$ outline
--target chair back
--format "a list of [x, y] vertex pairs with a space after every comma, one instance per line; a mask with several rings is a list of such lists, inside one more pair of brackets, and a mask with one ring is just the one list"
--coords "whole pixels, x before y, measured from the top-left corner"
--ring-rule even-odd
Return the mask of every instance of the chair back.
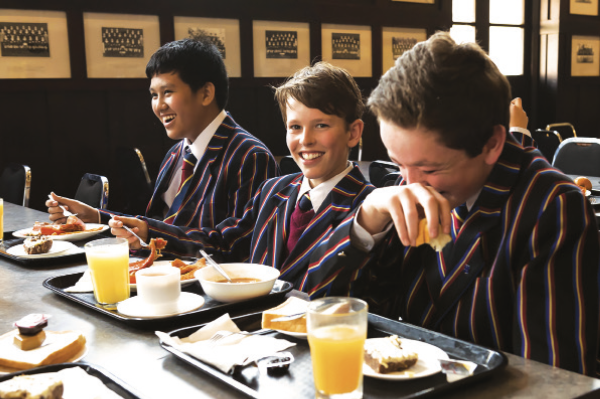
[[600, 176], [600, 139], [594, 138], [580, 138], [570, 138], [561, 142], [555, 153], [552, 165], [566, 174], [589, 176]]
[[0, 177], [0, 197], [9, 202], [27, 207], [29, 205], [31, 181], [31, 170], [28, 166], [19, 164], [11, 163], [4, 169], [2, 174]]
[[117, 160], [119, 171], [119, 191], [124, 195], [126, 199], [123, 211], [128, 214], [139, 215], [144, 214], [153, 192], [153, 184], [148, 172], [144, 158], [140, 150], [136, 148], [128, 147], [118, 147], [116, 150]]
[[562, 132], [561, 137], [562, 135], [562, 139], [577, 137], [576, 131], [574, 127], [571, 123], [565, 122], [558, 122], [560, 123], [556, 123], [548, 124], [545, 129], [545, 130], [549, 131], [553, 130], [558, 132]]
[[106, 209], [108, 201], [109, 189], [108, 179], [106, 177], [98, 175], [86, 173], [81, 180], [74, 198], [95, 208], [102, 209]]
[[401, 175], [399, 171], [397, 172], [392, 172], [383, 177], [382, 182], [381, 181], [382, 186], [380, 187], [386, 187], [395, 185], [396, 181], [401, 177]]
[[370, 163], [369, 168], [369, 181], [376, 187], [383, 187], [385, 182], [384, 178], [391, 173], [395, 172], [399, 172], [399, 167], [395, 163], [387, 161], [377, 160]]
[[295, 173], [302, 172], [300, 168], [296, 163], [291, 155], [287, 155], [289, 156], [285, 156], [280, 159], [279, 164], [281, 171], [282, 175], [294, 174]]
[[537, 147], [547, 160], [551, 163], [554, 158], [555, 153], [562, 140], [561, 136], [558, 132], [554, 131], [550, 131], [538, 129], [531, 133], [537, 145]]

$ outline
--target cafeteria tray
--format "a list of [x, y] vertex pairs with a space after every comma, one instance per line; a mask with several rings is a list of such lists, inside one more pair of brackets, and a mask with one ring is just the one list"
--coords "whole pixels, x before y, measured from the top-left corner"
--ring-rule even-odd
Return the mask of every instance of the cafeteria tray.
[[14, 256], [6, 252], [7, 249], [16, 245], [20, 245], [24, 242], [25, 238], [10, 238], [3, 241], [2, 246], [0, 246], [0, 257], [6, 258], [25, 266], [55, 265], [60, 264], [64, 265], [66, 261], [70, 262], [75, 261], [85, 260], [85, 255], [84, 244], [89, 241], [95, 239], [109, 237], [104, 235], [98, 235], [92, 238], [80, 241], [74, 242], [73, 243], [77, 248], [64, 253], [60, 253], [51, 257], [29, 258]]
[[[444, 392], [466, 386], [491, 376], [506, 366], [507, 358], [502, 353], [413, 325], [384, 318], [373, 314], [368, 314], [368, 339], [395, 334], [402, 338], [412, 339], [428, 343], [445, 351], [451, 359], [471, 361], [478, 364], [473, 374], [450, 383], [442, 372], [426, 377], [412, 380], [392, 381], [364, 377], [364, 398], [418, 398], [434, 396]], [[287, 373], [280, 376], [271, 376], [259, 373], [256, 366], [249, 366], [228, 375], [205, 363], [162, 342], [161, 347], [201, 371], [208, 374], [253, 398], [285, 397], [290, 398], [315, 398], [309, 345], [306, 339], [297, 339], [274, 331], [269, 335], [295, 342], [297, 345], [287, 349], [295, 358]], [[246, 331], [253, 331], [261, 328], [261, 313], [256, 313], [232, 319], [240, 329]], [[189, 336], [204, 325], [198, 325], [171, 331], [169, 335], [181, 338]]]
[[122, 397], [124, 399], [142, 399], [142, 396], [136, 393], [133, 389], [113, 375], [97, 366], [86, 363], [63, 363], [52, 365], [39, 367], [27, 370], [23, 370], [13, 373], [0, 376], [0, 383], [20, 375], [28, 375], [44, 373], [57, 372], [63, 369], [74, 367], [80, 367], [90, 375], [96, 377], [102, 381], [106, 387]]
[[62, 275], [49, 278], [44, 281], [43, 286], [57, 294], [89, 308], [139, 329], [149, 329], [154, 330], [162, 328], [168, 330], [172, 329], [174, 324], [185, 325], [195, 324], [209, 321], [226, 313], [233, 315], [247, 314], [250, 308], [263, 309], [276, 306], [285, 300], [285, 295], [291, 291], [293, 287], [291, 283], [281, 280], [276, 280], [274, 287], [269, 294], [240, 302], [228, 304], [216, 301], [205, 294], [199, 282], [183, 287], [181, 291], [194, 293], [204, 297], [205, 303], [202, 307], [192, 312], [159, 318], [142, 318], [126, 316], [115, 310], [107, 310], [98, 306], [92, 292], [80, 293], [64, 292], [65, 288], [73, 286], [81, 277], [83, 272], [71, 274]]

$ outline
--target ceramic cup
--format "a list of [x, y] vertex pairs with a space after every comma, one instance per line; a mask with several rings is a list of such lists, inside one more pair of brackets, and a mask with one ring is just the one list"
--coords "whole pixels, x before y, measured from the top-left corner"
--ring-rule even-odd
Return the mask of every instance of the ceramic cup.
[[155, 313], [160, 314], [176, 312], [179, 298], [181, 293], [180, 269], [172, 266], [154, 266], [138, 271], [136, 274], [137, 294], [141, 302]]

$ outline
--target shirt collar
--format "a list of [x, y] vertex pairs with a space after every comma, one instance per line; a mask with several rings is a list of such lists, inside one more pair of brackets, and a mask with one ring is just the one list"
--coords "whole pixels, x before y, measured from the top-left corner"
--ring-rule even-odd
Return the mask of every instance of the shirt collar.
[[190, 150], [197, 160], [200, 160], [204, 154], [209, 143], [219, 127], [227, 116], [225, 110], [222, 110], [205, 129], [201, 132], [192, 144], [186, 137], [185, 142], [185, 146], [190, 148]]
[[478, 192], [466, 200], [466, 202], [467, 210], [470, 212], [474, 204], [478, 198], [482, 190], [481, 188]]
[[313, 188], [311, 188], [308, 180], [304, 175], [297, 200], [298, 201], [306, 191], [310, 191], [310, 199], [314, 210], [317, 211], [331, 190], [353, 169], [354, 166], [349, 160], [347, 168], [337, 175]]

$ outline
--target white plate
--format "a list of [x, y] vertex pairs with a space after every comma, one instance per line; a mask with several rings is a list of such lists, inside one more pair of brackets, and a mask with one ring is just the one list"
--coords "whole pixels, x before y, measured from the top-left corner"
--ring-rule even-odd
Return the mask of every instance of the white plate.
[[[88, 352], [88, 345], [86, 344], [83, 348], [70, 359], [67, 360], [66, 363], [70, 363], [79, 361], [80, 360], [86, 356]], [[4, 366], [0, 366], [0, 375], [2, 374], [6, 374], [18, 372], [23, 371], [22, 369], [17, 369]]]
[[122, 314], [130, 317], [147, 318], [156, 318], [167, 317], [190, 312], [203, 306], [205, 301], [203, 297], [193, 293], [185, 292], [181, 292], [176, 311], [162, 314], [153, 312], [146, 304], [142, 302], [138, 296], [132, 297], [117, 304], [117, 311]]
[[63, 241], [54, 241], [51, 248], [49, 252], [40, 254], [28, 254], [25, 250], [23, 244], [16, 245], [8, 249], [7, 253], [14, 256], [25, 258], [36, 258], [55, 257], [69, 250], [77, 247], [73, 244], [69, 242]]
[[[195, 283], [198, 281], [196, 278], [192, 278], [192, 279], [181, 281], [181, 288], [186, 287]], [[153, 265], [149, 267], [151, 268], [155, 266], [171, 266], [171, 261], [165, 260], [167, 261], [157, 261], [153, 262]], [[137, 284], [133, 283], [129, 285], [132, 292], [137, 292]]]
[[[449, 360], [448, 356], [444, 351], [433, 345], [418, 341], [402, 338], [401, 340], [403, 349], [416, 352], [419, 356], [416, 364], [406, 370], [402, 371], [383, 374], [375, 372], [372, 368], [365, 363], [363, 365], [363, 374], [369, 377], [387, 380], [406, 380], [426, 377], [437, 373], [441, 371], [439, 359]], [[383, 339], [381, 338], [373, 338], [376, 339]]]
[[283, 334], [296, 338], [301, 339], [307, 339], [307, 333], [296, 332], [292, 332], [283, 330], [274, 330], [276, 331]]
[[[86, 230], [81, 232], [58, 235], [54, 235], [50, 236], [53, 240], [58, 241], [76, 241], [88, 238], [98, 234], [107, 230], [110, 227], [107, 225], [92, 223], [86, 223]], [[28, 228], [13, 232], [13, 236], [20, 238], [27, 238], [31, 232], [33, 228]], [[88, 231], [91, 229], [101, 228], [100, 230]]]

